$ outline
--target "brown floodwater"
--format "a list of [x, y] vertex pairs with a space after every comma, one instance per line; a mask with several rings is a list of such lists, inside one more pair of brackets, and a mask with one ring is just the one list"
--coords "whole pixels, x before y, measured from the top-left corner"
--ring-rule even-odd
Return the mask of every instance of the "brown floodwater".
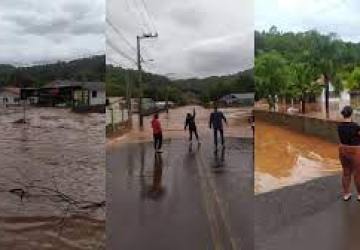
[[[189, 133], [184, 131], [184, 126], [185, 118], [187, 113], [192, 113], [194, 107], [196, 110], [196, 122], [199, 134], [202, 138], [211, 136], [208, 122], [212, 109], [206, 109], [200, 106], [186, 106], [168, 110], [169, 113], [164, 112], [159, 115], [162, 125], [164, 138], [187, 138]], [[224, 114], [228, 121], [228, 126], [224, 127], [225, 136], [232, 137], [252, 137], [252, 132], [250, 124], [248, 122], [248, 118], [251, 114], [251, 108], [223, 108], [225, 109], [220, 109]], [[116, 138], [112, 138], [107, 141], [109, 145], [120, 143], [148, 141], [152, 140], [152, 135], [151, 122], [152, 116], [148, 116], [144, 118], [144, 125], [143, 129], [139, 129], [138, 115], [135, 114], [132, 121], [133, 125], [130, 131], [121, 136]]]
[[338, 157], [338, 145], [315, 137], [299, 133], [282, 126], [278, 126], [265, 122], [256, 120], [255, 145], [255, 192], [260, 193], [269, 191], [286, 186], [302, 183], [315, 178], [325, 176], [336, 174], [342, 169]]
[[27, 124], [15, 122], [23, 117], [22, 110], [17, 108], [10, 109], [0, 109], [0, 234], [0, 249], [12, 249], [16, 250], [29, 249], [105, 249], [105, 180], [105, 116], [101, 114], [75, 114], [66, 109], [46, 108], [31, 108], [26, 111]]

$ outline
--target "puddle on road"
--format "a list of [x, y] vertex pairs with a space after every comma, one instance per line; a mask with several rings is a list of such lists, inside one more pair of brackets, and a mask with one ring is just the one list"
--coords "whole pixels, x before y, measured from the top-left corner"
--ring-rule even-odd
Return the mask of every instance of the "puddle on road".
[[342, 169], [338, 158], [338, 145], [312, 136], [308, 136], [288, 129], [285, 127], [276, 126], [262, 121], [256, 121], [255, 146], [255, 192], [260, 193], [269, 191], [286, 186], [302, 183], [315, 178], [336, 174]]
[[14, 109], [0, 110], [0, 201], [0, 249], [11, 249], [38, 249], [104, 249], [105, 240], [105, 209], [101, 203], [105, 198], [105, 133], [104, 122], [105, 116], [101, 114], [75, 114], [66, 109], [44, 108], [29, 108], [26, 114], [27, 124], [13, 123], [23, 117], [22, 109]]

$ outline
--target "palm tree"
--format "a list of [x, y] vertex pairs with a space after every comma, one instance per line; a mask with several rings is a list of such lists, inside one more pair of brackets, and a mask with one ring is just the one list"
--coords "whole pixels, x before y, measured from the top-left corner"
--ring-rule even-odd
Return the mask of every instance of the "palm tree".
[[298, 63], [296, 64], [292, 64], [291, 67], [292, 76], [293, 84], [291, 92], [293, 95], [299, 97], [301, 101], [302, 105], [301, 110], [303, 114], [306, 112], [306, 103], [310, 96], [317, 96], [321, 93], [322, 87], [314, 81], [316, 78], [316, 72], [312, 66], [308, 64], [304, 63]]

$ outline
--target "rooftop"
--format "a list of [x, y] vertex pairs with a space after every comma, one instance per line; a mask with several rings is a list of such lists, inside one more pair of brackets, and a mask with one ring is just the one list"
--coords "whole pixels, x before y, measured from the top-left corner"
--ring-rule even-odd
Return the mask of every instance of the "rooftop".
[[10, 87], [2, 87], [4, 88], [0, 88], [0, 92], [1, 94], [5, 93], [9, 95], [18, 96], [20, 95], [20, 88]]
[[52, 88], [71, 87], [80, 87], [91, 90], [105, 91], [105, 86], [104, 82], [85, 82], [66, 80], [56, 80], [49, 83], [44, 86], [46, 88]]

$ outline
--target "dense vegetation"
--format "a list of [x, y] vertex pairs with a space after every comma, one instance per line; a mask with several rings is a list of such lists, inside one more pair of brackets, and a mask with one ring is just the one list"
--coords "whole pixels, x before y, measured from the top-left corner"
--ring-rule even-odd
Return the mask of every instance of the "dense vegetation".
[[279, 32], [276, 27], [272, 27], [269, 31], [255, 32], [255, 83], [257, 99], [266, 98], [270, 107], [273, 107], [276, 100], [276, 96], [281, 99], [289, 101], [291, 99], [300, 100], [304, 102], [309, 101], [321, 93], [323, 87], [319, 82], [326, 84], [330, 81], [338, 94], [345, 87], [351, 90], [360, 89], [360, 47], [360, 43], [345, 42], [332, 33], [324, 35], [314, 30], [296, 33], [290, 32]]
[[59, 62], [52, 64], [38, 65], [27, 67], [15, 67], [11, 65], [5, 65], [7, 64], [0, 65], [0, 86], [16, 86], [20, 87], [24, 86], [29, 87], [39, 87], [53, 80], [66, 80], [89, 81], [105, 81], [105, 58], [104, 54], [99, 56], [96, 56], [74, 60], [67, 62]]
[[[147, 73], [143, 73], [143, 81], [142, 90], [145, 97], [150, 97], [156, 100], [165, 100], [168, 95], [169, 100], [182, 104], [193, 102], [207, 102], [215, 100], [226, 94], [234, 92], [254, 92], [254, 84], [253, 71], [249, 70], [237, 74], [225, 76], [214, 76], [202, 79], [194, 78], [193, 79], [171, 80], [164, 76]], [[130, 90], [131, 96], [135, 97], [139, 95], [138, 72], [134, 70], [125, 69], [109, 65], [107, 66], [106, 87], [108, 96], [126, 96], [127, 87], [127, 80], [131, 86]]]

